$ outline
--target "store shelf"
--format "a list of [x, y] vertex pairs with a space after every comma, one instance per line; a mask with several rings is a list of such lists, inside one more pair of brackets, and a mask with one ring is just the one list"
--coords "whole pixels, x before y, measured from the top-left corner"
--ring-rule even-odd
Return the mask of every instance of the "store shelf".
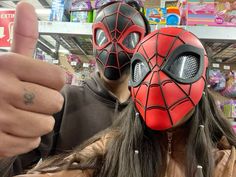
[[[39, 32], [42, 34], [57, 34], [72, 35], [70, 36], [77, 35], [92, 35], [92, 23], [81, 23], [61, 22], [40, 21], [39, 22]], [[210, 40], [227, 42], [226, 41], [232, 42], [236, 42], [236, 27], [226, 27], [200, 26], [177, 26], [183, 28], [191, 32], [196, 35], [199, 39], [208, 41]], [[167, 25], [151, 25], [151, 29], [153, 30], [165, 27], [167, 27]]]
[[76, 35], [92, 35], [92, 23], [81, 23], [63, 22], [59, 22], [43, 21], [39, 21], [39, 33], [42, 34], [49, 34], [47, 35], [54, 34], [61, 34], [73, 36]]
[[[90, 56], [93, 55], [92, 38], [92, 23], [83, 23], [61, 22], [39, 21], [39, 31], [40, 35], [49, 35], [62, 46], [67, 49], [72, 53], [80, 55]], [[219, 61], [234, 63], [236, 60], [235, 56], [236, 52], [233, 52], [235, 48], [236, 38], [236, 27], [200, 26], [177, 26], [185, 29], [191, 32], [197, 36], [204, 44], [207, 50], [208, 54], [211, 58], [212, 62]], [[169, 27], [166, 25], [151, 25], [151, 30], [159, 29], [165, 27]]]
[[[199, 39], [206, 41], [223, 42], [236, 42], [236, 27], [228, 27], [210, 26], [177, 26], [183, 28], [191, 32], [196, 35]], [[161, 28], [169, 26], [167, 25], [154, 25], [153, 27], [152, 25], [152, 30]]]
[[75, 54], [88, 56], [93, 54], [92, 41], [92, 23], [82, 23], [62, 22], [41, 21], [39, 21], [39, 32], [41, 36], [45, 36], [47, 39], [46, 35], [48, 35], [52, 38], [58, 43], [66, 49], [70, 51], [71, 53]]

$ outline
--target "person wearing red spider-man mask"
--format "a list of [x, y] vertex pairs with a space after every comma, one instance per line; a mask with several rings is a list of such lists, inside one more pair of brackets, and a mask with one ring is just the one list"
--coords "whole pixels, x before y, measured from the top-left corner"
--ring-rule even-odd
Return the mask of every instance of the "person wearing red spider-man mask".
[[137, 48], [131, 62], [131, 79], [130, 86], [133, 101], [116, 120], [110, 128], [98, 134], [86, 142], [86, 146], [79, 147], [73, 152], [68, 155], [56, 156], [54, 160], [50, 159], [45, 161], [40, 165], [33, 169], [27, 174], [19, 177], [124, 177], [236, 177], [236, 136], [231, 126], [219, 111], [211, 94], [206, 86], [206, 72], [208, 65], [208, 58], [203, 46], [197, 37], [184, 29], [170, 27], [154, 31], [141, 41]]
[[199, 40], [195, 40], [196, 37], [190, 33], [180, 28], [170, 28], [166, 29], [163, 29], [144, 40], [133, 57], [131, 67], [131, 81], [130, 83], [132, 95], [137, 109], [148, 127], [154, 130], [165, 130], [174, 127], [197, 105], [201, 98], [203, 91], [206, 86], [206, 69], [208, 65], [208, 59], [205, 51]]

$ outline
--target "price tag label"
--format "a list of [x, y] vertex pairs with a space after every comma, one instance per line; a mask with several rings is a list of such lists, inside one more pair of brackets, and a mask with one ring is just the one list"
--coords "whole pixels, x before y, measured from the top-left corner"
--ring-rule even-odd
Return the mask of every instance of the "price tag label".
[[226, 65], [225, 66], [224, 64], [223, 69], [228, 70], [230, 70], [230, 66]]
[[221, 66], [217, 63], [213, 63], [212, 66], [215, 68], [219, 68]]
[[89, 67], [89, 63], [83, 63], [83, 67], [88, 68]]
[[76, 61], [72, 61], [70, 64], [72, 65], [70, 66], [76, 66], [77, 64], [77, 62]]
[[59, 60], [53, 60], [53, 64], [59, 64]]

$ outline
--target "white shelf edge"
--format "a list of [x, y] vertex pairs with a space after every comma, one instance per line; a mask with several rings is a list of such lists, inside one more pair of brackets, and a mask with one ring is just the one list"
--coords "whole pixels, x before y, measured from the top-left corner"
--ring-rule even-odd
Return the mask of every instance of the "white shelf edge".
[[43, 21], [39, 21], [38, 25], [39, 33], [42, 34], [57, 34], [74, 35], [92, 35], [92, 23], [81, 23], [65, 22], [61, 22]]
[[[229, 27], [211, 26], [177, 26], [185, 29], [191, 32], [196, 35], [199, 39], [204, 40], [214, 40], [228, 42], [235, 42], [236, 40], [236, 27]], [[163, 28], [164, 27], [168, 27], [168, 25], [154, 25], [151, 30]]]
[[[92, 23], [84, 23], [64, 22], [40, 21], [39, 21], [39, 33], [42, 34], [59, 34], [72, 35], [70, 36], [77, 35], [92, 35]], [[236, 40], [236, 27], [229, 27], [209, 26], [177, 26], [185, 29], [191, 32], [196, 35], [199, 39], [204, 40], [217, 40], [227, 42], [227, 41], [231, 42], [235, 42]], [[151, 30], [160, 29], [158, 28], [169, 27], [166, 25], [151, 25]]]

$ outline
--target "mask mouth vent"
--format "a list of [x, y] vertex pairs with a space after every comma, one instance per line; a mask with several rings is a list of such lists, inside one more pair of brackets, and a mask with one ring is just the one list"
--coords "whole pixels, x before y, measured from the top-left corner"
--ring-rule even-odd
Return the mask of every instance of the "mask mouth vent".
[[199, 70], [199, 60], [196, 56], [192, 55], [183, 55], [179, 57], [169, 66], [169, 67], [168, 71], [177, 77], [183, 79], [189, 79], [195, 77]]

